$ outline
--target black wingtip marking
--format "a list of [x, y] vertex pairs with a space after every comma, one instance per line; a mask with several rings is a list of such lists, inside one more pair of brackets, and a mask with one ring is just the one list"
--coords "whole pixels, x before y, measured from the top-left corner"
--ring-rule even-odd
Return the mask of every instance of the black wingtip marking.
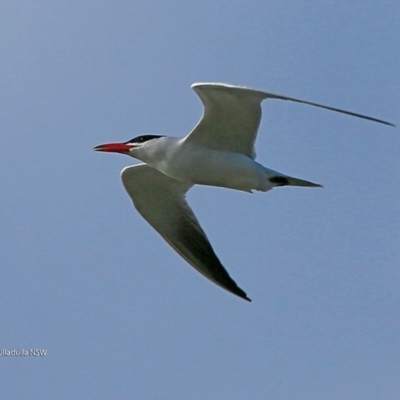
[[231, 290], [232, 293], [245, 300], [249, 302], [253, 302], [252, 301], [242, 289], [236, 285], [236, 283], [235, 282], [236, 288], [233, 290]]
[[194, 267], [200, 272], [226, 290], [250, 302], [252, 301], [247, 296], [247, 295], [236, 283], [230, 276], [219, 260], [203, 231], [190, 228], [184, 218], [180, 223], [178, 223], [176, 227], [181, 242], [200, 263], [208, 267], [208, 274], [201, 270], [201, 269]]

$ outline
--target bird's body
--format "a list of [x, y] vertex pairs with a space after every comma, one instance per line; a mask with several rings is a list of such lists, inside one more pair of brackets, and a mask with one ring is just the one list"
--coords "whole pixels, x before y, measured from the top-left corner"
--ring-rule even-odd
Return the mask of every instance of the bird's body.
[[265, 167], [255, 161], [254, 144], [261, 118], [261, 101], [270, 98], [294, 101], [390, 125], [384, 121], [358, 114], [306, 101], [242, 87], [224, 84], [206, 83], [192, 86], [204, 104], [204, 114], [192, 132], [182, 138], [153, 135], [142, 135], [124, 143], [113, 143], [95, 147], [96, 151], [116, 152], [129, 155], [145, 163], [124, 168], [121, 174], [122, 181], [135, 206], [140, 213], [187, 262], [212, 281], [229, 291], [245, 299], [250, 300], [244, 291], [237, 286], [220, 262], [199, 223], [185, 199], [186, 192], [195, 184], [221, 187], [250, 192], [254, 190], [264, 192], [278, 186], [320, 187], [320, 185], [283, 174]]
[[204, 148], [188, 143], [183, 138], [165, 137], [161, 137], [154, 142], [137, 150], [135, 157], [168, 176], [187, 183], [221, 187], [240, 190], [249, 192], [253, 190], [267, 191], [273, 187], [268, 178], [273, 172], [255, 161], [251, 158], [242, 154]]

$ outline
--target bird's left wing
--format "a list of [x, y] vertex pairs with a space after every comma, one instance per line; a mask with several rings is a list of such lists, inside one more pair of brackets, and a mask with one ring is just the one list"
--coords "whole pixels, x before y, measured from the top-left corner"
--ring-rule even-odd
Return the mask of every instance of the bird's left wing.
[[138, 211], [157, 232], [193, 267], [213, 282], [225, 289], [245, 299], [250, 300], [244, 291], [240, 289], [224, 268], [219, 260], [193, 212], [186, 201], [185, 197], [186, 193], [193, 185], [185, 183], [169, 177], [145, 164], [141, 164], [124, 168], [121, 174], [123, 184]]
[[246, 87], [220, 83], [196, 83], [191, 86], [200, 98], [204, 106], [204, 112], [199, 122], [185, 140], [187, 144], [195, 144], [209, 149], [239, 153], [255, 158], [254, 146], [261, 118], [261, 102], [266, 99], [274, 99], [285, 100], [304, 104], [376, 122], [392, 126], [392, 123], [364, 115], [304, 100], [273, 93], [260, 91]]
[[209, 149], [240, 153], [255, 159], [254, 145], [261, 119], [261, 102], [265, 97], [265, 93], [245, 87], [219, 83], [196, 83], [191, 86], [198, 95], [203, 103], [204, 109], [203, 115], [198, 123], [192, 131], [185, 139], [188, 144], [192, 143]]

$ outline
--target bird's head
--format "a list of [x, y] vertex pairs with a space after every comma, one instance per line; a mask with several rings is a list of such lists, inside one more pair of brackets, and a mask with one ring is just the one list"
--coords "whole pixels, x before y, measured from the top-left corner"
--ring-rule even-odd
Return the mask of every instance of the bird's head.
[[164, 136], [156, 135], [141, 135], [130, 140], [126, 142], [118, 143], [111, 143], [99, 145], [92, 149], [96, 151], [108, 152], [112, 152], [124, 154], [137, 158], [138, 150], [144, 147], [149, 145], [154, 140], [152, 139], [157, 139]]

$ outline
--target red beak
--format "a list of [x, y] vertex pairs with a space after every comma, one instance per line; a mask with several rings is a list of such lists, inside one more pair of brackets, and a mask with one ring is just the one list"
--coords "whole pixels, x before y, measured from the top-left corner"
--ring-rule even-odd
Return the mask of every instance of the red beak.
[[94, 147], [93, 150], [97, 151], [110, 152], [114, 152], [118, 153], [127, 154], [129, 153], [130, 149], [134, 147], [133, 145], [122, 143], [111, 143], [109, 144], [105, 144]]

